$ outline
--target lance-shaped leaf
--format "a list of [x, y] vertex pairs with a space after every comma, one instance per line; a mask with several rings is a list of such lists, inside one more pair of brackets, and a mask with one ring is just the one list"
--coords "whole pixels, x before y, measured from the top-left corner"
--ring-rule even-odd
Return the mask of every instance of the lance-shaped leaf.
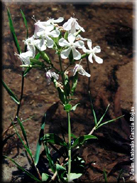
[[70, 181], [74, 181], [72, 180], [77, 179], [80, 178], [82, 175], [82, 173], [70, 173]]
[[65, 78], [64, 83], [64, 91], [66, 96], [69, 96], [70, 92], [69, 78], [68, 77], [65, 73], [64, 76], [64, 80]]
[[123, 115], [121, 116], [120, 116], [114, 119], [110, 120], [107, 121], [102, 123], [96, 127], [96, 129], [100, 128], [102, 126], [115, 121], [125, 116]]
[[19, 124], [22, 131], [23, 136], [26, 142], [28, 148], [29, 148], [29, 144], [27, 138], [26, 132], [24, 127], [22, 123], [18, 117], [17, 116], [17, 120]]
[[55, 173], [56, 169], [54, 162], [51, 156], [50, 151], [47, 145], [47, 143], [44, 143], [44, 147], [47, 159], [48, 159], [49, 165], [53, 173]]
[[42, 144], [43, 140], [42, 142], [44, 135], [44, 128], [47, 120], [48, 121], [49, 121], [56, 111], [58, 107], [58, 102], [57, 102], [54, 104], [49, 108], [48, 109], [44, 115], [42, 119], [42, 122], [40, 131], [38, 140], [36, 149], [34, 161], [35, 165], [37, 165], [39, 160], [40, 152], [40, 151]]
[[97, 137], [93, 135], [85, 135], [81, 136], [76, 139], [75, 140], [72, 146], [72, 149], [74, 147], [83, 145], [85, 141], [89, 140], [90, 139], [97, 139]]
[[26, 173], [26, 175], [27, 175], [34, 180], [38, 182], [43, 182], [41, 181], [32, 174], [19, 165], [18, 163], [11, 158], [6, 156], [3, 156], [8, 159], [12, 162], [17, 166], [17, 168]]
[[99, 126], [107, 112], [110, 105], [109, 103], [104, 113], [100, 119], [97, 124], [97, 126]]
[[91, 109], [93, 114], [95, 125], [96, 127], [97, 125], [97, 119], [95, 111], [93, 107], [93, 105], [91, 97], [91, 92], [89, 91], [90, 102], [91, 104]]
[[46, 121], [46, 112], [42, 120], [42, 123], [39, 135], [39, 138], [37, 144], [35, 155], [34, 161], [35, 165], [37, 165], [39, 160], [41, 146], [42, 144], [42, 140], [44, 136], [44, 129]]
[[16, 132], [16, 133], [23, 145], [26, 151], [29, 155], [31, 158], [32, 160], [33, 158], [33, 156], [31, 151], [29, 147], [27, 147], [27, 146], [24, 142], [17, 130], [17, 129], [14, 124], [15, 123], [12, 123]]
[[[26, 38], [28, 38], [28, 30], [27, 21], [25, 16], [22, 10], [20, 10], [22, 15], [23, 19], [26, 29]], [[25, 48], [24, 50], [26, 53], [27, 49], [27, 45], [25, 45]]]
[[11, 16], [9, 9], [7, 9], [8, 18], [9, 22], [10, 30], [13, 37], [14, 42], [16, 47], [19, 54], [21, 53], [21, 50], [16, 36], [13, 24]]
[[75, 91], [78, 81], [78, 73], [76, 73], [75, 76], [73, 76], [72, 86], [71, 91], [71, 95], [73, 95]]
[[4, 81], [2, 79], [2, 83], [4, 87], [14, 102], [19, 105], [20, 103], [20, 101], [19, 100], [9, 87], [8, 87]]
[[65, 167], [62, 166], [58, 164], [56, 164], [56, 168], [57, 174], [58, 177], [61, 181], [66, 182], [64, 179], [64, 177], [65, 177], [67, 172], [65, 168]]
[[65, 140], [63, 140], [58, 136], [53, 133], [48, 133], [50, 134], [45, 134], [43, 140], [44, 141], [54, 144], [56, 144], [62, 146], [67, 146], [66, 142], [63, 141]]
[[23, 19], [26, 29], [26, 38], [28, 38], [28, 27], [26, 18], [22, 10], [20, 10], [22, 15]]

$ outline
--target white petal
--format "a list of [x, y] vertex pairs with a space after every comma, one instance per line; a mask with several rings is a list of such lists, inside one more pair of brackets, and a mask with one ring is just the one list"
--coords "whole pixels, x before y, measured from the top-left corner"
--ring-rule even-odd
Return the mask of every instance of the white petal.
[[79, 70], [81, 71], [78, 71], [79, 74], [85, 76], [89, 77], [92, 76], [83, 69]]
[[60, 35], [60, 31], [56, 29], [57, 30], [53, 30], [52, 33], [51, 31], [49, 35], [53, 37], [58, 37]]
[[21, 61], [25, 64], [29, 65], [30, 63], [30, 57], [32, 57], [32, 52], [31, 51], [27, 51], [27, 52], [22, 53], [18, 55]]
[[97, 46], [93, 48], [93, 52], [96, 53], [100, 53], [101, 51], [101, 50], [100, 46]]
[[45, 27], [45, 31], [48, 32], [52, 31], [54, 28], [55, 27], [51, 24], [50, 24]]
[[71, 20], [69, 19], [68, 21], [63, 24], [64, 31], [65, 30], [67, 31], [71, 30]]
[[83, 52], [88, 53], [89, 51], [84, 45], [82, 48]]
[[78, 24], [79, 23], [75, 21], [75, 27], [78, 31], [79, 29], [83, 32], [85, 32], [85, 30]]
[[36, 50], [35, 46], [31, 45], [28, 45], [27, 48], [28, 51], [31, 51], [27, 53], [30, 55], [33, 59], [35, 56]]
[[50, 37], [46, 36], [47, 43], [47, 47], [50, 48], [52, 48], [54, 46], [54, 42]]
[[58, 44], [62, 47], [67, 46], [69, 46], [69, 43], [63, 38], [61, 38], [58, 43], [60, 43]]
[[62, 17], [57, 18], [59, 19], [54, 20], [55, 23], [59, 23], [63, 21], [65, 19]]
[[78, 70], [80, 65], [78, 64], [76, 64], [75, 67], [74, 66], [72, 73], [73, 71], [73, 77], [75, 75]]
[[57, 80], [59, 79], [59, 75], [54, 72], [52, 72], [52, 77]]
[[34, 33], [35, 38], [45, 37], [45, 30], [42, 30], [36, 33], [37, 34]]
[[79, 60], [81, 57], [81, 53], [74, 48], [72, 48], [73, 57], [75, 60]]
[[41, 51], [47, 50], [46, 49], [46, 42], [43, 38], [40, 40], [35, 40], [35, 44], [37, 48]]
[[46, 77], [49, 78], [53, 77], [52, 76], [52, 73], [49, 69], [46, 73]]
[[61, 58], [65, 59], [68, 58], [69, 54], [70, 54], [71, 48], [70, 48], [63, 50], [61, 53]]
[[88, 48], [91, 50], [92, 48], [92, 42], [89, 38], [87, 41]]
[[103, 63], [103, 59], [99, 57], [94, 54], [93, 55], [93, 56], [95, 60], [98, 64], [102, 64]]
[[75, 41], [75, 36], [74, 35], [70, 33], [68, 36], [68, 40], [71, 44], [72, 43]]
[[92, 60], [93, 54], [91, 53], [88, 57], [89, 62], [92, 63], [93, 63], [93, 58]]
[[79, 48], [83, 48], [84, 44], [84, 42], [82, 41], [76, 41], [74, 44], [75, 46]]

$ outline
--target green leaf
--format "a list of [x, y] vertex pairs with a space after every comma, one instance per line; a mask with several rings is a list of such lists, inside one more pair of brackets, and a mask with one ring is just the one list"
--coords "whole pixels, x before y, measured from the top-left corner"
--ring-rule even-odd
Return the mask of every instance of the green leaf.
[[12, 91], [6, 84], [2, 79], [2, 83], [4, 87], [14, 102], [19, 105], [20, 103], [20, 102], [13, 92]]
[[71, 91], [71, 95], [73, 95], [75, 91], [78, 81], [78, 74], [77, 72], [75, 76], [73, 76], [72, 86]]
[[74, 147], [83, 145], [85, 141], [86, 141], [90, 139], [97, 139], [97, 137], [93, 135], [83, 135], [85, 136], [81, 136], [76, 139], [75, 140], [72, 146], [72, 149]]
[[[22, 10], [20, 10], [22, 15], [23, 19], [26, 29], [26, 38], [28, 38], [28, 30], [27, 21], [24, 14]], [[27, 49], [27, 45], [25, 45], [25, 48], [24, 50], [26, 53]]]
[[22, 10], [20, 10], [22, 15], [23, 19], [26, 29], [26, 38], [28, 38], [28, 30], [27, 21], [24, 14]]
[[14, 124], [15, 123], [12, 123], [16, 132], [16, 133], [23, 145], [25, 149], [32, 159], [33, 159], [33, 158], [32, 154], [30, 150], [25, 144], [23, 140], [17, 130]]
[[89, 95], [90, 99], [91, 107], [94, 119], [95, 125], [96, 127], [97, 125], [97, 119], [96, 114], [94, 110], [92, 102], [91, 95], [90, 91], [89, 90]]
[[70, 109], [73, 111], [75, 111], [77, 107], [80, 103], [78, 103]]
[[39, 138], [37, 144], [35, 155], [34, 160], [35, 165], [37, 165], [39, 160], [41, 146], [42, 144], [42, 140], [44, 136], [44, 129], [46, 121], [46, 112], [42, 120], [41, 131], [40, 129]]
[[34, 180], [38, 182], [42, 182], [38, 179], [32, 174], [26, 170], [22, 167], [16, 162], [11, 158], [6, 156], [3, 156], [13, 162], [17, 167], [17, 168], [26, 173], [26, 175], [27, 175], [33, 179]]
[[22, 131], [23, 136], [26, 142], [28, 148], [29, 148], [29, 144], [27, 138], [26, 132], [24, 127], [22, 123], [18, 117], [17, 116], [17, 120], [19, 124]]
[[65, 170], [66, 171], [65, 167], [62, 166], [58, 164], [56, 164], [56, 170], [59, 171], [64, 171]]
[[70, 181], [72, 181], [72, 180], [80, 178], [82, 175], [82, 173], [70, 173]]
[[47, 159], [48, 159], [49, 165], [53, 173], [55, 173], [56, 169], [54, 162], [52, 159], [49, 148], [48, 147], [46, 143], [44, 143], [44, 147]]
[[14, 42], [16, 47], [19, 54], [21, 53], [21, 50], [16, 36], [13, 24], [11, 16], [9, 9], [7, 9], [8, 18], [9, 22], [10, 30], [13, 37]]
[[103, 170], [103, 174], [105, 182], [105, 183], [109, 182], [107, 180], [107, 175], [105, 170]]
[[48, 133], [50, 134], [45, 134], [43, 138], [43, 142], [44, 141], [48, 142], [52, 144], [56, 144], [62, 146], [67, 146], [66, 142], [63, 141], [65, 140], [63, 140], [58, 136], [53, 133]]
[[72, 105], [70, 104], [66, 104], [64, 105], [64, 109], [66, 112], [70, 112], [72, 107]]
[[121, 116], [120, 116], [114, 119], [106, 121], [107, 122], [101, 123], [99, 126], [98, 125], [96, 129], [100, 128], [102, 126], [115, 121], [125, 116], [123, 115]]
[[103, 119], [106, 114], [106, 112], [107, 112], [110, 105], [109, 103], [104, 113], [100, 119], [97, 124], [97, 128], [98, 127], [100, 123], [101, 123]]
[[77, 137], [73, 134], [71, 132], [71, 137], [76, 139]]
[[66, 174], [66, 168], [58, 164], [56, 164], [56, 167], [57, 175], [60, 180], [64, 182], [64, 178]]
[[42, 181], [47, 181], [49, 179], [49, 175], [45, 173], [42, 173]]
[[66, 96], [69, 96], [70, 92], [69, 78], [68, 77], [65, 73], [64, 75], [65, 80], [64, 83], [64, 91]]

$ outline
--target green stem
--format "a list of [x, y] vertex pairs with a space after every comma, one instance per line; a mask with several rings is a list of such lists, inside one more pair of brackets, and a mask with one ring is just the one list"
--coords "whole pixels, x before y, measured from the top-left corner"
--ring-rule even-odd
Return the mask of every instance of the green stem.
[[68, 122], [68, 183], [70, 180], [71, 166], [71, 129], [70, 116], [70, 112], [67, 112]]
[[59, 56], [59, 60], [61, 72], [62, 80], [64, 86], [64, 74], [62, 66], [62, 61], [60, 55]]

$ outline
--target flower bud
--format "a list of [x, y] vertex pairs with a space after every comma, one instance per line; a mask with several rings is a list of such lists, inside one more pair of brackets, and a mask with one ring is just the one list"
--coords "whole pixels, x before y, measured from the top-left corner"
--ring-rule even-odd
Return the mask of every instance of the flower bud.
[[40, 54], [44, 61], [46, 61], [49, 65], [51, 62], [47, 54], [43, 51], [41, 51], [37, 48], [36, 48]]

